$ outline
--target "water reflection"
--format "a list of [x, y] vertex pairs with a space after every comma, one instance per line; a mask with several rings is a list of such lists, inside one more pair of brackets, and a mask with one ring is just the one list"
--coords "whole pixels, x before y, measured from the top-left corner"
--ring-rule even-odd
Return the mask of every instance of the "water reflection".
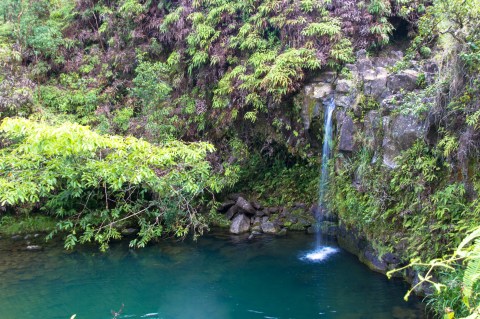
[[112, 319], [111, 311], [125, 305], [119, 318], [181, 319], [186, 318], [232, 319], [241, 318], [327, 318], [410, 319], [423, 317], [423, 307], [417, 302], [404, 303], [402, 298], [406, 288], [400, 281], [389, 281], [382, 275], [371, 272], [364, 266], [359, 264], [354, 256], [339, 250], [321, 263], [306, 262], [297, 258], [314, 249], [314, 239], [310, 236], [299, 234], [290, 234], [286, 237], [264, 237], [249, 241], [238, 237], [220, 236], [207, 236], [195, 242], [165, 242], [150, 246], [142, 250], [131, 250], [126, 243], [114, 244], [108, 253], [102, 255], [94, 248], [83, 248], [67, 254], [59, 244], [53, 243], [42, 252], [29, 252], [22, 250], [23, 243], [18, 243], [18, 247], [0, 239], [0, 318], [7, 319], [69, 318], [75, 312], [78, 319]]

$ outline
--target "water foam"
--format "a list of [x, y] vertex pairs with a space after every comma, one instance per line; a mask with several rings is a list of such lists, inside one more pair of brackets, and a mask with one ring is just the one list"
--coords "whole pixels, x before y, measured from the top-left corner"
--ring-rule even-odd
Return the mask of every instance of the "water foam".
[[310, 261], [319, 262], [323, 261], [327, 259], [332, 255], [338, 252], [340, 250], [338, 249], [333, 247], [323, 246], [316, 249], [312, 252], [310, 252], [301, 257], [302, 260], [306, 260]]

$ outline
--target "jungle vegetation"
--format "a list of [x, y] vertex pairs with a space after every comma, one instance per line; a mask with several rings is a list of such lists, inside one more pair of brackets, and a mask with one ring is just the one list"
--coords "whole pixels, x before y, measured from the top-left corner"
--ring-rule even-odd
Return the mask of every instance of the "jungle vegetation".
[[[303, 125], [295, 98], [305, 82], [327, 69], [343, 74], [348, 72], [344, 65], [355, 62], [355, 51], [366, 48], [373, 55], [389, 44], [399, 19], [409, 26], [409, 49], [399, 68], [408, 66], [412, 59], [427, 59], [437, 54], [441, 69], [434, 83], [424, 88], [422, 97], [411, 100], [404, 110], [425, 117], [438, 138], [434, 145], [419, 141], [399, 158], [399, 167], [387, 172], [379, 164], [371, 165], [374, 150], [367, 148], [355, 154], [341, 172], [332, 170], [331, 207], [347, 227], [359, 229], [385, 252], [403, 242], [415, 268], [430, 267], [429, 259], [446, 266], [435, 275], [438, 290], [429, 301], [438, 316], [477, 318], [479, 313], [478, 246], [480, 167], [480, 4], [479, 0], [158, 0], [2, 0], [0, 10], [0, 228], [16, 229], [13, 224], [41, 224], [51, 235], [65, 235], [65, 247], [96, 240], [104, 250], [110, 240], [122, 237], [121, 229], [133, 225], [141, 230], [131, 245], [140, 247], [162, 236], [184, 236], [188, 233], [199, 234], [208, 227], [216, 201], [225, 191], [250, 190], [267, 204], [302, 201], [314, 203], [319, 154]], [[360, 190], [352, 186], [352, 176], [360, 176], [364, 187]]]

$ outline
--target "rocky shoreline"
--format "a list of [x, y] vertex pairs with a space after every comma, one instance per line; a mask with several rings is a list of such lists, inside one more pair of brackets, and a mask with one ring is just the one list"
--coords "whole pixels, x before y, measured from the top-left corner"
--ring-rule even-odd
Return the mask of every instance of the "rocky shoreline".
[[[355, 229], [346, 229], [344, 225], [333, 216], [324, 216], [317, 211], [317, 205], [308, 205], [300, 202], [290, 206], [265, 207], [256, 201], [250, 201], [245, 194], [230, 194], [220, 204], [217, 208], [218, 212], [231, 222], [227, 232], [244, 240], [250, 240], [262, 235], [279, 236], [285, 236], [289, 232], [303, 232], [309, 234], [313, 234], [319, 231], [324, 235], [336, 240], [339, 246], [357, 257], [364, 264], [374, 271], [385, 274], [389, 271], [406, 265], [408, 261], [403, 259], [401, 253], [380, 253], [365, 236]], [[44, 251], [46, 247], [43, 234], [36, 233], [0, 237], [3, 240], [10, 240], [15, 249], [36, 252]], [[413, 285], [417, 283], [417, 273], [411, 270], [395, 274]], [[121, 233], [127, 238], [134, 236], [138, 230], [133, 228], [124, 228]], [[421, 296], [428, 292], [428, 287], [423, 287], [416, 292]], [[320, 223], [317, 223], [315, 217], [320, 218]]]
[[[229, 233], [235, 235], [241, 235], [245, 236], [249, 233], [248, 240], [263, 234], [281, 236], [285, 235], [290, 231], [303, 232], [311, 234], [319, 231], [324, 235], [335, 239], [341, 248], [358, 257], [359, 261], [373, 271], [385, 274], [389, 271], [405, 266], [409, 262], [402, 256], [402, 252], [379, 252], [369, 240], [360, 232], [354, 229], [348, 229], [334, 216], [327, 216], [319, 215], [320, 221], [318, 226], [314, 216], [318, 215], [317, 204], [309, 205], [302, 203], [298, 203], [290, 207], [264, 207], [257, 202], [246, 200], [247, 196], [240, 194], [231, 194], [218, 206], [217, 211], [225, 216], [225, 218], [231, 221]], [[397, 277], [402, 278], [413, 286], [418, 282], [417, 272], [409, 270], [393, 274]], [[430, 292], [429, 287], [423, 286], [416, 290], [417, 295], [424, 295]]]

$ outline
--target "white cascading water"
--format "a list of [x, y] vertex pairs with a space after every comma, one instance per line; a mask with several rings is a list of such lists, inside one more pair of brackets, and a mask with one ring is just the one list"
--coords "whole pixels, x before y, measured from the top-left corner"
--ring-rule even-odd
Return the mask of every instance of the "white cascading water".
[[320, 178], [319, 187], [319, 199], [318, 204], [320, 213], [322, 209], [325, 209], [325, 205], [324, 198], [328, 182], [328, 164], [330, 157], [330, 153], [332, 141], [332, 118], [333, 112], [335, 108], [335, 103], [333, 98], [331, 98], [326, 105], [324, 124], [324, 130], [325, 128], [324, 136], [322, 154], [321, 174]]
[[332, 143], [332, 118], [335, 107], [335, 102], [332, 97], [325, 105], [324, 130], [324, 134], [322, 154], [321, 173], [319, 185], [318, 207], [315, 213], [315, 217], [317, 221], [316, 238], [316, 246], [314, 251], [306, 254], [303, 258], [313, 261], [322, 261], [326, 259], [331, 255], [339, 251], [335, 248], [323, 245], [322, 240], [322, 235], [320, 229], [320, 224], [326, 214], [325, 193], [328, 186], [328, 165]]

